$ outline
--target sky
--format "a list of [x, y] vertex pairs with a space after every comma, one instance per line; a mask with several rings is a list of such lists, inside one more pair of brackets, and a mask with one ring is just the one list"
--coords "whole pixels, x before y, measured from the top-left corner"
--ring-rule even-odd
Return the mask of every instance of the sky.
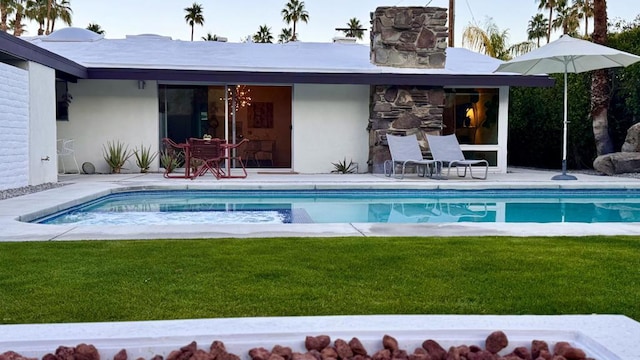
[[[194, 0], [70, 0], [73, 11], [73, 26], [86, 28], [90, 22], [98, 24], [105, 30], [107, 38], [123, 38], [127, 35], [154, 34], [170, 36], [174, 39], [190, 40], [190, 28], [184, 20], [185, 8], [191, 6]], [[255, 33], [261, 25], [267, 25], [276, 39], [282, 28], [289, 27], [283, 21], [280, 12], [288, 0], [195, 0], [203, 6], [204, 26], [195, 26], [194, 40], [199, 40], [208, 33], [228, 38], [229, 42], [240, 42], [244, 38]], [[330, 42], [334, 37], [342, 35], [335, 28], [345, 27], [350, 18], [356, 17], [364, 27], [370, 28], [370, 13], [380, 6], [421, 6], [448, 7], [450, 0], [303, 0], [309, 15], [309, 22], [297, 24], [298, 40], [312, 42]], [[455, 46], [461, 46], [462, 33], [465, 27], [472, 23], [484, 27], [489, 16], [501, 30], [509, 30], [509, 43], [514, 44], [526, 40], [526, 30], [528, 22], [538, 11], [537, 0], [455, 0]], [[607, 0], [609, 20], [619, 18], [630, 21], [640, 14], [640, 0]], [[27, 36], [37, 35], [37, 24], [29, 23]], [[369, 43], [369, 31], [361, 43]], [[67, 25], [56, 23], [56, 30]], [[561, 33], [553, 33], [552, 39], [558, 38]], [[593, 24], [592, 18], [588, 27], [591, 33]]]

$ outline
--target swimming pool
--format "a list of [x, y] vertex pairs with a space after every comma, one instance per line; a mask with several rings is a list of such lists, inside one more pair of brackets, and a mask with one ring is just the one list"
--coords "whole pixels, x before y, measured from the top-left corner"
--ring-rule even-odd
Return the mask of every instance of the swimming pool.
[[108, 195], [32, 221], [43, 224], [108, 225], [237, 224], [374, 223], [449, 223], [453, 222], [474, 223], [585, 223], [640, 222], [640, 190], [619, 190], [372, 190], [301, 190], [291, 191], [271, 190], [257, 191], [235, 190], [177, 190], [120, 192]]

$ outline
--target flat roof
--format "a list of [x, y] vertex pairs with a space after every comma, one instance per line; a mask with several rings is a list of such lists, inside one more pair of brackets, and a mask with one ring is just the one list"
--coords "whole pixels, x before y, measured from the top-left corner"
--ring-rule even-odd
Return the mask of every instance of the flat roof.
[[123, 39], [106, 39], [85, 29], [73, 28], [64, 28], [49, 35], [30, 38], [25, 40], [3, 33], [0, 39], [0, 51], [21, 59], [35, 61], [69, 74], [77, 78], [96, 79], [134, 79], [141, 80], [276, 83], [286, 84], [301, 83], [394, 85], [459, 86], [552, 86], [555, 81], [547, 76], [526, 76], [510, 73], [493, 73], [503, 61], [462, 48], [446, 48], [446, 66], [441, 69], [400, 68], [374, 65], [370, 61], [370, 49], [367, 45], [348, 43], [317, 43], [293, 42], [282, 44], [236, 43], [209, 41], [183, 41], [157, 35], [146, 35], [128, 36]]

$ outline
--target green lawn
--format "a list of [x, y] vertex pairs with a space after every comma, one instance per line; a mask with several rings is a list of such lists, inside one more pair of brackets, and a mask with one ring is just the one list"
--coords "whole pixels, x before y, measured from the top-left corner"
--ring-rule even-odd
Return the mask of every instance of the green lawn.
[[465, 238], [326, 238], [118, 241], [0, 243], [0, 323], [40, 323], [228, 317], [351, 314], [623, 314], [640, 321], [640, 240], [627, 237], [524, 238], [494, 237]]

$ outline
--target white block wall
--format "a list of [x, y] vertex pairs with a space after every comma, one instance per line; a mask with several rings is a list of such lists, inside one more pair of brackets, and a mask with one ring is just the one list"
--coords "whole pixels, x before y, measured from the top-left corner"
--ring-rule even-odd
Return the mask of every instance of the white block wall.
[[29, 76], [27, 71], [0, 62], [0, 191], [29, 185]]
[[293, 155], [293, 170], [302, 173], [329, 173], [335, 168], [332, 164], [343, 160], [356, 162], [359, 166], [359, 172], [367, 172], [367, 164], [369, 148], [369, 137], [368, 130], [370, 86], [366, 85], [331, 85], [298, 84], [294, 85], [293, 103]]

